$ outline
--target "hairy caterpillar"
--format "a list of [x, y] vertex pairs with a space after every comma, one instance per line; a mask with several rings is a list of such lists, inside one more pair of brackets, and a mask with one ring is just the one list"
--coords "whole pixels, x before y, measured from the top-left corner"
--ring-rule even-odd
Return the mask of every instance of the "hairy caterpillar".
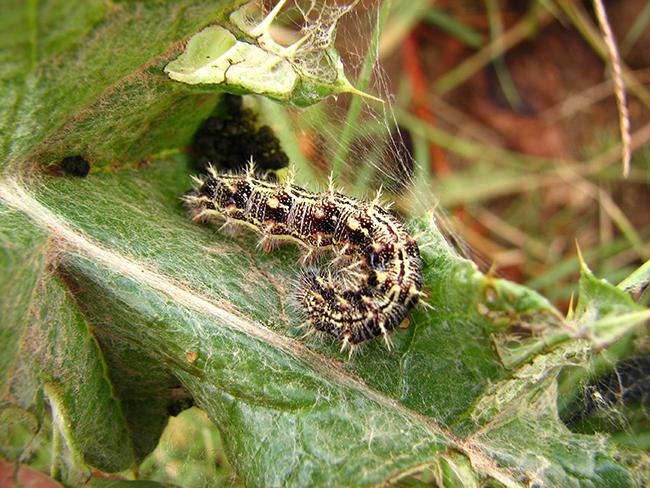
[[422, 266], [418, 247], [401, 222], [379, 205], [379, 197], [370, 202], [361, 201], [336, 192], [331, 184], [327, 192], [316, 193], [301, 189], [290, 181], [280, 184], [255, 178], [252, 162], [245, 174], [219, 174], [211, 166], [205, 179], [195, 178], [196, 187], [184, 198], [195, 220], [225, 219], [227, 223], [243, 223], [257, 230], [262, 236], [261, 245], [269, 251], [278, 240], [286, 239], [293, 240], [306, 247], [308, 256], [321, 249], [331, 248], [337, 255], [335, 262], [352, 261], [350, 265], [337, 267], [334, 272], [312, 269], [302, 273], [297, 298], [307, 317], [305, 324], [315, 331], [328, 333], [340, 341], [342, 350], [381, 335], [390, 347], [388, 334], [403, 321], [422, 295]]

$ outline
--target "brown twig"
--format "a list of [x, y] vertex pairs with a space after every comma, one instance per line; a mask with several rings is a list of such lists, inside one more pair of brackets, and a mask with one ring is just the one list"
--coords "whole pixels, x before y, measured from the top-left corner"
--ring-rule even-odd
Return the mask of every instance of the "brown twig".
[[617, 102], [619, 117], [619, 125], [622, 143], [621, 146], [623, 173], [624, 177], [628, 176], [630, 171], [631, 149], [630, 122], [626, 99], [626, 94], [622, 75], [621, 62], [618, 50], [606, 13], [602, 0], [593, 0], [596, 15], [603, 35], [609, 58], [609, 65], [614, 87], [614, 90]]

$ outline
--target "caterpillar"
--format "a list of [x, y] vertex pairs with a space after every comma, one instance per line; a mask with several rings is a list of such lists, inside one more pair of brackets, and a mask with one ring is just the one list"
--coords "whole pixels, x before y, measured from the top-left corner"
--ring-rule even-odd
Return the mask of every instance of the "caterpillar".
[[363, 342], [381, 336], [390, 349], [389, 333], [402, 323], [422, 295], [422, 265], [418, 245], [399, 220], [379, 204], [379, 196], [368, 202], [350, 197], [336, 191], [331, 182], [328, 190], [320, 193], [308, 191], [293, 184], [293, 176], [284, 183], [277, 183], [257, 178], [252, 161], [244, 174], [218, 173], [211, 165], [203, 178], [194, 177], [195, 187], [183, 198], [195, 221], [218, 219], [247, 225], [261, 234], [261, 247], [270, 251], [280, 240], [293, 240], [307, 249], [303, 262], [319, 250], [332, 249], [337, 256], [329, 270], [309, 268], [301, 274], [295, 298], [306, 315], [305, 325], [312, 331], [328, 333], [341, 343], [341, 350], [350, 349]]

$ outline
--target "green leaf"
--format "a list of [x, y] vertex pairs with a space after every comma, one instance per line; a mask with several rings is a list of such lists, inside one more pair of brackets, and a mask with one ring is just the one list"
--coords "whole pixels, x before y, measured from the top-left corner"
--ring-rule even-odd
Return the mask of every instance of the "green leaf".
[[573, 430], [586, 433], [607, 432], [620, 444], [643, 448], [648, 445], [646, 438], [650, 423], [642, 403], [644, 398], [633, 398], [639, 393], [634, 384], [646, 382], [648, 375], [643, 365], [647, 352], [643, 342], [650, 331], [648, 327], [649, 310], [635, 303], [627, 291], [635, 288], [634, 283], [641, 284], [647, 265], [643, 265], [621, 284], [629, 283], [630, 287], [613, 285], [594, 276], [581, 258], [580, 295], [575, 314], [576, 333], [589, 339], [597, 346], [594, 354], [584, 362], [584, 367], [565, 371], [560, 378], [560, 395], [558, 404], [561, 413]]
[[551, 486], [636, 486], [634, 473], [616, 460], [613, 448], [606, 445], [599, 445], [594, 436], [587, 436], [571, 433], [558, 418], [555, 406], [557, 395], [552, 379], [547, 382], [547, 389], [540, 388], [529, 395], [521, 397], [508, 408], [504, 408], [499, 416], [484, 430], [478, 433], [475, 440], [489, 450], [496, 461], [511, 468], [520, 478], [531, 484], [539, 484]]
[[[635, 302], [623, 289], [616, 287], [605, 280], [598, 279], [591, 271], [581, 258], [581, 268], [579, 292], [579, 300], [577, 304], [575, 313], [579, 321], [585, 323], [591, 328], [588, 332], [598, 335], [608, 334], [609, 330], [606, 326], [597, 326], [608, 318], [619, 318], [628, 316], [632, 319], [637, 314], [643, 315], [645, 308]], [[624, 330], [617, 330], [617, 332], [624, 332]], [[606, 336], [601, 340], [607, 340]]]
[[[301, 481], [350, 483], [363, 467], [367, 481], [381, 481], [433, 458], [434, 454], [455, 443], [437, 427], [369, 389], [343, 369], [298, 342], [277, 333], [290, 327], [278, 319], [284, 315], [280, 272], [266, 293], [259, 293], [253, 302], [240, 288], [264, 280], [261, 263], [273, 274], [273, 267], [293, 266], [296, 255], [288, 252], [280, 262], [269, 256], [256, 256], [253, 250], [226, 254], [231, 243], [214, 243], [206, 231], [189, 224], [176, 198], [162, 197], [160, 187], [175, 188], [188, 184], [184, 164], [154, 168], [144, 180], [134, 174], [107, 175], [82, 180], [60, 179], [47, 182], [37, 200], [17, 188], [24, 205], [28, 202], [44, 218], [51, 219], [47, 206], [58, 215], [52, 222], [77, 251], [59, 253], [59, 262], [85, 316], [91, 318], [97, 339], [103, 346], [115, 382], [127, 381], [134, 376], [140, 378], [139, 395], [146, 387], [145, 374], [153, 374], [151, 360], [172, 371], [199, 404], [220, 424], [236, 466], [251, 484], [297, 483]], [[97, 204], [78, 214], [87, 191]], [[354, 460], [333, 473], [327, 467], [344, 459]], [[265, 317], [277, 317], [272, 329], [259, 323]], [[294, 463], [302, 455], [313, 459], [308, 463]], [[129, 369], [128, 377], [118, 378], [119, 371]], [[188, 359], [190, 351], [198, 358], [194, 363]], [[82, 248], [99, 253], [90, 257]], [[176, 279], [164, 276], [173, 269]]]
[[646, 262], [634, 272], [620, 283], [616, 286], [631, 295], [635, 299], [640, 299], [650, 283], [650, 260]]
[[170, 83], [161, 68], [179, 52], [180, 42], [215, 20], [222, 19], [235, 2], [182, 0], [170, 2], [121, 2], [108, 9], [104, 1], [70, 2], [64, 0], [51, 0], [44, 2], [11, 2], [0, 21], [0, 59], [4, 60], [0, 73], [3, 83], [0, 101], [0, 166], [26, 165], [29, 160], [49, 164], [71, 155], [81, 155], [91, 162], [95, 169], [133, 164], [160, 150], [178, 147], [188, 142], [201, 120], [211, 112], [216, 102], [214, 94], [190, 94], [182, 85]]
[[[649, 312], [633, 302], [627, 294], [607, 282], [597, 279], [583, 262], [580, 284], [580, 298], [573, 318], [564, 327], [543, 335], [545, 344], [555, 346], [547, 352], [537, 355], [529, 364], [524, 364], [508, 379], [493, 385], [477, 404], [471, 417], [482, 426], [477, 440], [493, 453], [496, 459], [505, 464], [518, 464], [516, 469], [535, 473], [536, 479], [552, 485], [579, 486], [585, 477], [597, 486], [632, 486], [638, 481], [620, 460], [625, 457], [624, 450], [617, 452], [613, 443], [606, 449], [594, 442], [594, 436], [574, 434], [568, 430], [558, 415], [558, 399], [566, 406], [582, 392], [577, 385], [594, 370], [592, 352], [623, 339], [637, 326], [647, 320]], [[565, 389], [570, 386], [568, 393], [558, 396], [558, 376], [566, 367], [570, 373], [561, 384]]]
[[[15, 267], [15, 273], [2, 273], [0, 282], [4, 296], [22, 298], [19, 303], [9, 301], [2, 304], [2, 316], [9, 320], [3, 328], [3, 345], [8, 346], [2, 353], [3, 367], [2, 409], [21, 409], [37, 417], [42, 414], [42, 402], [37, 385], [41, 385], [53, 412], [56, 424], [64, 436], [67, 445], [81, 463], [85, 461], [94, 466], [107, 471], [116, 471], [133, 465], [135, 460], [127, 427], [118, 402], [114, 396], [102, 354], [83, 316], [72, 300], [65, 286], [46, 266], [48, 252], [54, 252], [49, 241], [42, 236], [37, 241], [23, 233], [27, 230], [34, 229], [23, 216], [0, 205], [1, 222], [0, 235], [4, 243], [10, 233], [14, 238], [8, 251], [28, 251], [27, 256], [3, 255], [7, 271]], [[16, 415], [9, 415], [7, 420], [15, 419]], [[15, 240], [16, 229], [20, 238]]]
[[165, 67], [165, 72], [174, 80], [191, 85], [213, 86], [235, 93], [252, 93], [261, 94], [273, 99], [302, 106], [311, 105], [332, 94], [353, 93], [374, 98], [355, 89], [346, 78], [342, 62], [332, 45], [336, 24], [339, 18], [351, 8], [324, 10], [325, 14], [301, 30], [302, 38], [288, 46], [279, 45], [271, 35], [269, 28], [284, 1], [280, 1], [267, 16], [257, 24], [251, 24], [244, 7], [231, 15], [227, 28], [220, 26], [211, 26], [196, 34], [189, 42], [184, 53]]

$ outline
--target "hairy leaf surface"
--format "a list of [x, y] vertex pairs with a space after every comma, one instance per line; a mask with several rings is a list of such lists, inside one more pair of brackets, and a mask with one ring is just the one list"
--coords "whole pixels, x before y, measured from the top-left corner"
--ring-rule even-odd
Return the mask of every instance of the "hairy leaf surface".
[[[561, 446], [578, 442], [595, 460], [579, 473], [599, 481], [604, 473], [631, 481], [631, 476], [594, 437], [571, 435], [551, 413], [554, 394], [548, 380], [563, 362], [548, 357], [580, 358], [563, 350], [586, 342], [565, 339], [561, 347], [542, 355], [512, 376], [513, 370], [504, 367], [493, 344], [513, 324], [550, 328], [570, 338], [570, 331], [545, 300], [522, 287], [482, 275], [470, 262], [456, 255], [435, 228], [431, 215], [415, 224], [423, 250], [429, 307], [414, 313], [411, 326], [394, 334], [395, 350], [389, 351], [378, 341], [366, 345], [351, 361], [337, 351], [337, 345], [325, 338], [302, 341], [288, 295], [300, 268], [296, 250], [289, 248], [266, 256], [257, 250], [253, 236], [227, 237], [209, 227], [190, 224], [178, 198], [189, 185], [186, 158], [177, 157], [140, 169], [84, 178], [29, 179], [8, 185], [2, 195], [28, 215], [54, 238], [57, 248], [57, 279], [66, 284], [106, 357], [115, 396], [119, 398], [128, 423], [132, 418], [151, 439], [141, 453], [151, 450], [170, 407], [189, 396], [219, 424], [235, 468], [249, 484], [374, 483], [400, 476], [418, 466], [436, 466], [451, 450], [463, 452], [478, 469], [480, 476], [500, 477], [512, 483], [537, 474], [544, 480], [574, 479], [573, 466], [556, 465], [545, 475], [539, 475], [542, 465], [563, 460]], [[533, 460], [522, 466], [513, 456], [512, 438], [507, 451], [500, 443], [505, 427], [499, 419], [513, 408], [522, 415], [507, 415], [509, 423], [519, 419], [509, 433], [533, 451]], [[540, 429], [552, 437], [536, 446], [528, 438]], [[501, 471], [488, 467], [493, 455], [506, 467]], [[110, 395], [95, 391], [96, 401], [109, 402]], [[481, 417], [467, 414], [479, 402]], [[546, 410], [541, 410], [537, 398], [544, 392]], [[529, 367], [540, 369], [536, 374], [521, 374]], [[530, 403], [522, 403], [521, 391], [530, 396]], [[487, 408], [498, 400], [497, 408]]]

